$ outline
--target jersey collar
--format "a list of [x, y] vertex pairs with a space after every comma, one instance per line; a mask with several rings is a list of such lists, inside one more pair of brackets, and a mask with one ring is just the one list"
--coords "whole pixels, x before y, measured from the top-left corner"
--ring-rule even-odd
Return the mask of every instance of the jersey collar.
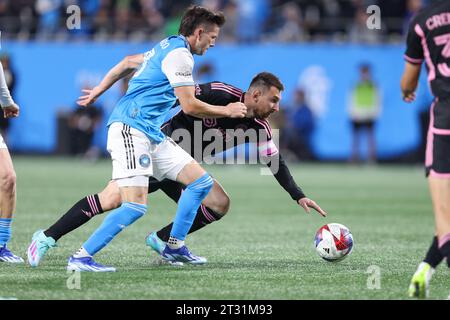
[[243, 104], [246, 92], [243, 92], [240, 98], [240, 101], [238, 102], [242, 102]]
[[191, 48], [189, 43], [186, 38], [186, 37], [180, 34], [179, 37], [184, 41], [187, 48], [191, 53]]

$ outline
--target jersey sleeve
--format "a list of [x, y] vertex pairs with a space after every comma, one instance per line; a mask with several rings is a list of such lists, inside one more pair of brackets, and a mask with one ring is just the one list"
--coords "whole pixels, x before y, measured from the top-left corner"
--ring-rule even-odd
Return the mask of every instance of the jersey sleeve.
[[230, 103], [240, 101], [243, 94], [242, 90], [230, 85], [220, 82], [212, 82], [208, 83], [196, 85], [196, 92], [195, 94], [198, 99], [204, 102], [214, 105], [226, 105]]
[[14, 102], [12, 98], [9, 90], [7, 86], [4, 74], [4, 72], [1, 62], [0, 65], [0, 105], [3, 107], [9, 106], [13, 104], [14, 104]]
[[194, 62], [193, 58], [188, 49], [184, 48], [177, 48], [168, 53], [162, 61], [161, 67], [163, 72], [167, 77], [172, 87], [189, 86], [194, 86], [193, 73]]
[[[258, 124], [260, 128], [258, 134], [258, 141], [257, 145], [258, 149], [258, 152], [261, 157], [271, 157], [277, 155], [279, 152], [277, 147], [274, 142], [272, 138], [272, 130], [270, 125], [268, 121], [263, 119], [255, 119], [254, 121]], [[264, 134], [259, 133], [264, 131]]]
[[424, 58], [424, 54], [422, 44], [422, 40], [420, 35], [424, 33], [423, 32], [415, 17], [410, 23], [406, 43], [406, 50], [404, 56], [405, 60], [410, 63], [415, 64], [421, 64]]
[[267, 163], [267, 165], [271, 171], [273, 175], [282, 188], [289, 194], [294, 201], [297, 201], [305, 197], [306, 197], [302, 190], [296, 183], [290, 172], [290, 171], [280, 153], [278, 153], [275, 157], [271, 157], [271, 161]]

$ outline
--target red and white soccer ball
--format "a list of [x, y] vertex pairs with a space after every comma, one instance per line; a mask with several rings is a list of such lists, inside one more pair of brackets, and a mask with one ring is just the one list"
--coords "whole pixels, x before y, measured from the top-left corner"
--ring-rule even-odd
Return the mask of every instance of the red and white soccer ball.
[[339, 261], [343, 259], [350, 254], [353, 248], [353, 237], [349, 229], [345, 226], [341, 224], [335, 223], [331, 223], [323, 226], [318, 230], [315, 236], [315, 247], [317, 252], [319, 256], [328, 261], [335, 262]]

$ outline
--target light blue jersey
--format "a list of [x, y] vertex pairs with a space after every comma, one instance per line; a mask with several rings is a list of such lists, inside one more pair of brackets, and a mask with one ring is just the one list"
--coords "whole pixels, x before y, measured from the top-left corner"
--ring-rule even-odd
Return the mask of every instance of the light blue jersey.
[[129, 82], [129, 86], [127, 92], [119, 101], [113, 111], [108, 122], [108, 126], [115, 122], [121, 122], [130, 126], [146, 134], [148, 138], [157, 143], [161, 142], [165, 136], [159, 129], [164, 122], [167, 113], [176, 102], [176, 97], [174, 93], [174, 88], [180, 86], [189, 86], [194, 85], [192, 74], [194, 62], [189, 45], [185, 38], [181, 36], [172, 36], [163, 40], [151, 50], [145, 53], [144, 63]]

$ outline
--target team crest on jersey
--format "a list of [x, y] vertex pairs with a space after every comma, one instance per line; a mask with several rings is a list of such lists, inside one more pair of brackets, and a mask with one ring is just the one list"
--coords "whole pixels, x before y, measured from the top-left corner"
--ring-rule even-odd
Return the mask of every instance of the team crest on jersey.
[[217, 126], [217, 120], [214, 118], [207, 118], [203, 119], [203, 122], [206, 127], [211, 128]]
[[150, 166], [151, 160], [149, 156], [150, 155], [144, 154], [142, 155], [141, 155], [139, 159], [139, 164], [142, 166], [140, 167], [148, 168]]
[[202, 92], [201, 88], [197, 83], [195, 86], [195, 94], [196, 96], [201, 95]]

